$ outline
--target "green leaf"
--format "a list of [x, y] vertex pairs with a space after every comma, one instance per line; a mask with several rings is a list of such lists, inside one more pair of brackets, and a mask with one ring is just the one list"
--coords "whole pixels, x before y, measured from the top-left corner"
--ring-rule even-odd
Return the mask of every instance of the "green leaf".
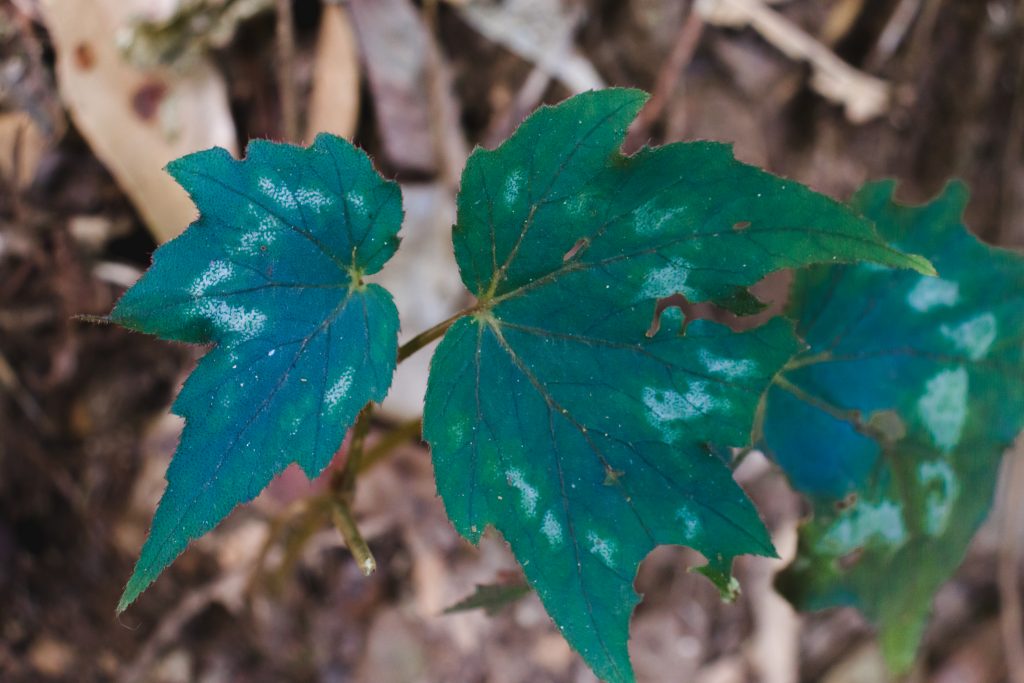
[[614, 89], [584, 94], [534, 114], [496, 151], [475, 150], [464, 171], [453, 242], [464, 283], [480, 300], [474, 315], [458, 320], [446, 334], [432, 361], [424, 418], [424, 435], [431, 445], [439, 492], [458, 531], [475, 543], [489, 524], [501, 530], [558, 627], [600, 677], [614, 682], [634, 680], [627, 651], [629, 617], [639, 598], [631, 586], [639, 563], [657, 544], [685, 544], [702, 552], [710, 561], [702, 569], [726, 594], [736, 590], [729, 571], [734, 555], [775, 553], [759, 516], [709, 444], [746, 445], [759, 396], [798, 346], [789, 325], [779, 320], [744, 335], [701, 319], [680, 332], [678, 309], [655, 338], [646, 337], [658, 299], [681, 291], [692, 301], [711, 300], [741, 312], [755, 309], [746, 287], [773, 270], [815, 262], [869, 258], [884, 264], [930, 269], [926, 261], [897, 252], [879, 240], [870, 224], [841, 205], [799, 185], [734, 161], [728, 146], [711, 143], [675, 144], [624, 156], [618, 151], [627, 127], [647, 97], [640, 91]]
[[514, 577], [510, 579], [491, 584], [478, 584], [474, 593], [444, 610], [445, 614], [455, 613], [479, 609], [483, 609], [488, 616], [493, 616], [498, 614], [507, 607], [521, 599], [531, 592], [531, 588], [525, 581], [518, 577]]
[[795, 486], [814, 502], [814, 519], [801, 529], [799, 556], [779, 583], [798, 608], [815, 609], [854, 604], [878, 625], [883, 652], [891, 668], [902, 673], [911, 666], [935, 592], [961, 562], [971, 537], [989, 510], [1001, 455], [1024, 423], [1024, 257], [979, 243], [960, 222], [967, 195], [964, 186], [952, 183], [940, 197], [923, 207], [900, 206], [892, 200], [893, 182], [867, 184], [853, 200], [854, 207], [876, 221], [880, 232], [897, 247], [928, 255], [940, 273], [939, 279], [863, 266], [819, 267], [800, 274], [794, 284], [792, 311], [800, 334], [810, 346], [767, 394], [763, 431], [768, 448]]
[[252, 499], [289, 464], [296, 461], [310, 478], [319, 474], [339, 447], [345, 433], [364, 404], [385, 397], [396, 362], [398, 316], [390, 295], [380, 286], [363, 284], [362, 275], [378, 271], [396, 250], [402, 214], [399, 188], [377, 176], [367, 156], [340, 138], [321, 134], [308, 149], [258, 140], [250, 143], [244, 162], [218, 147], [173, 161], [167, 170], [192, 195], [201, 217], [179, 237], [157, 250], [152, 267], [120, 300], [111, 318], [126, 327], [176, 341], [214, 345], [186, 382], [172, 409], [187, 420], [181, 441], [167, 474], [168, 484], [153, 521], [151, 532], [117, 609], [125, 609], [190, 542], [211, 529], [238, 504]]

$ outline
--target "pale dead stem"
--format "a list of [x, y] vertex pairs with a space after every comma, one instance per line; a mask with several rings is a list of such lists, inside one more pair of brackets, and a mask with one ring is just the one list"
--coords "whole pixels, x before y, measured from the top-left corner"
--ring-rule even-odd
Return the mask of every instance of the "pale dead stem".
[[276, 42], [278, 62], [277, 68], [278, 84], [281, 105], [282, 127], [285, 139], [291, 142], [296, 142], [298, 137], [298, 110], [294, 77], [295, 48], [294, 41], [294, 25], [291, 0], [276, 0], [277, 20], [276, 25]]
[[693, 58], [703, 33], [704, 21], [700, 13], [692, 6], [680, 28], [670, 53], [661, 66], [650, 98], [630, 127], [623, 145], [623, 152], [629, 154], [639, 149], [647, 139], [651, 128], [662, 116], [673, 94], [681, 82], [683, 74]]
[[812, 87], [825, 98], [843, 105], [848, 119], [854, 123], [864, 123], [879, 116], [889, 109], [891, 94], [891, 84], [856, 69], [845, 62], [824, 45], [760, 0], [697, 0], [695, 9], [708, 23], [728, 27], [750, 26], [788, 57], [808, 62], [813, 68]]

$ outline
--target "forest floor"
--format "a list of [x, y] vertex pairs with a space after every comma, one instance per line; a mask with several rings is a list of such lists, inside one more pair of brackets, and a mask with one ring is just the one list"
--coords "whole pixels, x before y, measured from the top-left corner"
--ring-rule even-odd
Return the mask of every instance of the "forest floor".
[[[0, 6], [0, 681], [247, 682], [294, 681], [560, 683], [594, 680], [531, 595], [497, 612], [442, 613], [482, 584], [518, 576], [518, 568], [499, 535], [488, 533], [478, 549], [459, 538], [443, 514], [425, 447], [411, 442], [359, 480], [356, 514], [377, 560], [378, 572], [364, 578], [327, 519], [287, 516], [297, 502], [322, 485], [292, 470], [185, 553], [128, 612], [116, 619], [113, 611], [143, 539], [182, 425], [168, 405], [203, 351], [76, 319], [106, 314], [166, 233], [156, 192], [131, 185], [133, 168], [161, 168], [160, 148], [116, 146], [140, 121], [157, 130], [170, 110], [163, 101], [199, 62], [216, 74], [210, 102], [187, 101], [180, 112], [222, 110], [229, 125], [226, 144], [241, 149], [249, 138], [299, 139], [302, 121], [347, 133], [407, 189], [407, 238], [441, 255], [395, 288], [428, 289], [421, 330], [458, 303], [447, 240], [458, 173], [471, 145], [495, 146], [533, 107], [599, 85], [629, 85], [655, 92], [656, 104], [630, 133], [629, 146], [698, 138], [733, 142], [738, 157], [843, 199], [868, 178], [898, 177], [900, 198], [919, 202], [937, 194], [949, 177], [963, 178], [973, 191], [965, 222], [985, 241], [1024, 247], [1024, 3], [1007, 0], [792, 0], [762, 5], [819, 41], [810, 62], [791, 58], [792, 34], [727, 23], [677, 0], [507, 1], [498, 23], [455, 2], [350, 0], [331, 15], [313, 0], [293, 2], [294, 41], [281, 40], [270, 0], [151, 1], [159, 30], [135, 32], [136, 61], [160, 62], [118, 113], [95, 114], [102, 91], [76, 90], [60, 60], [99, 70], [114, 32], [69, 44], [70, 2], [10, 0]], [[745, 589], [738, 602], [723, 605], [710, 583], [685, 569], [701, 559], [686, 549], [660, 548], [643, 563], [636, 586], [646, 597], [634, 616], [630, 649], [640, 681], [875, 683], [886, 679], [870, 627], [852, 609], [798, 616], [770, 589], [775, 562], [741, 557], [736, 571]], [[1000, 588], [995, 567], [1004, 531], [992, 521], [980, 531], [961, 569], [939, 594], [914, 680], [936, 683], [994, 683], [1010, 679], [1000, 625]], [[782, 554], [791, 553], [803, 505], [766, 460], [754, 456], [736, 475], [764, 512]], [[419, 379], [412, 370], [370, 438], [414, 412]], [[214, 118], [179, 121], [183, 140], [211, 138]], [[820, 83], [830, 55], [849, 65], [827, 98]], [[218, 21], [226, 37], [179, 20], [190, 12]], [[252, 14], [228, 21], [225, 6]]]

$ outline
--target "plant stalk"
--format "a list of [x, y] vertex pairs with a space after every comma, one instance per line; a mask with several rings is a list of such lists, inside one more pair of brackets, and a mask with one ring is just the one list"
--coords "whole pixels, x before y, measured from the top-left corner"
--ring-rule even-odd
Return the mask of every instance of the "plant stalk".
[[340, 533], [347, 547], [352, 554], [364, 576], [370, 576], [376, 569], [376, 561], [365, 540], [360, 533], [351, 513], [350, 507], [346, 501], [336, 497], [332, 500], [331, 513], [333, 523]]
[[354, 475], [359, 475], [390, 454], [398, 446], [412, 439], [419, 439], [422, 431], [422, 419], [418, 418], [396, 426], [386, 434], [371, 448], [365, 450], [359, 461], [352, 463]]
[[413, 354], [431, 343], [442, 336], [452, 324], [460, 318], [473, 312], [476, 309], [464, 309], [445, 320], [419, 334], [404, 344], [399, 348], [397, 362], [400, 363]]

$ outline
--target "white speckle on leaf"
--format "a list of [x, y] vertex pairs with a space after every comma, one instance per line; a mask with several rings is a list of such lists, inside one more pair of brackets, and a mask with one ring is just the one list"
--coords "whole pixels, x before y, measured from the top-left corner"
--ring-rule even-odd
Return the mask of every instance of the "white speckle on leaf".
[[515, 469], [506, 470], [506, 478], [509, 484], [515, 488], [520, 492], [521, 499], [520, 503], [523, 510], [528, 516], [533, 517], [536, 515], [536, 509], [539, 495], [537, 489], [529, 484], [525, 479], [522, 471]]
[[562, 526], [555, 517], [552, 511], [548, 510], [544, 515], [541, 528], [542, 532], [552, 546], [560, 544], [563, 538]]
[[300, 205], [318, 212], [324, 207], [332, 205], [335, 199], [326, 195], [318, 189], [312, 188], [298, 188], [295, 193], [295, 197]]
[[469, 422], [465, 420], [459, 419], [453, 417], [448, 426], [448, 434], [453, 443], [458, 444], [462, 443], [466, 434]]
[[[931, 461], [921, 463], [918, 469], [918, 478], [921, 484], [929, 488], [925, 501], [925, 513], [924, 526], [927, 533], [934, 537], [941, 535], [947, 527], [953, 511], [953, 506], [960, 493], [959, 481], [949, 464], [943, 461]], [[936, 490], [935, 484], [941, 485]]]
[[509, 173], [504, 186], [503, 195], [504, 203], [510, 207], [515, 204], [520, 194], [525, 179], [525, 175], [522, 169], [515, 169]]
[[192, 284], [190, 290], [191, 294], [196, 297], [202, 296], [212, 287], [222, 283], [231, 277], [234, 271], [231, 264], [223, 261], [216, 260], [211, 262], [209, 266]]
[[639, 299], [660, 298], [670, 296], [677, 293], [681, 293], [691, 298], [696, 298], [699, 292], [686, 286], [690, 267], [688, 262], [680, 258], [674, 258], [666, 266], [650, 271], [645, 278], [640, 294]]
[[862, 501], [843, 513], [841, 517], [833, 523], [819, 542], [819, 547], [830, 553], [841, 555], [849, 553], [863, 547], [870, 540], [876, 540], [895, 549], [905, 542], [907, 533], [902, 514], [902, 506], [892, 501], [884, 500], [874, 504]]
[[325, 401], [330, 408], [336, 407], [347, 395], [352, 383], [352, 370], [350, 367], [335, 381], [327, 392], [324, 397]]
[[666, 389], [662, 390], [651, 387], [645, 387], [643, 393], [643, 400], [649, 411], [652, 418], [660, 422], [676, 419], [683, 413], [683, 402], [682, 395], [675, 391]]
[[368, 216], [369, 212], [365, 196], [360, 192], [353, 189], [348, 192], [345, 196], [346, 201], [353, 211], [355, 213], [361, 216]]
[[685, 504], [676, 510], [675, 517], [682, 522], [684, 533], [687, 539], [692, 540], [701, 530], [701, 521], [690, 505]]
[[197, 313], [207, 318], [221, 331], [237, 333], [246, 339], [253, 338], [263, 330], [268, 316], [255, 309], [247, 309], [241, 306], [233, 306], [220, 299], [208, 299], [199, 303], [196, 309]]
[[689, 385], [685, 394], [669, 389], [644, 388], [642, 398], [648, 410], [647, 417], [649, 423], [660, 430], [666, 443], [672, 443], [678, 436], [678, 430], [672, 427], [671, 423], [680, 420], [691, 420], [706, 414], [715, 409], [725, 409], [729, 407], [728, 401], [711, 397], [707, 392], [707, 383], [703, 381], [693, 381]]
[[280, 206], [289, 209], [294, 209], [298, 206], [292, 192], [285, 185], [274, 183], [270, 178], [264, 177], [258, 178], [258, 185], [260, 189], [265, 195], [273, 200]]
[[931, 435], [934, 442], [940, 449], [947, 452], [953, 449], [959, 442], [967, 414], [968, 374], [965, 368], [960, 367], [954, 370], [942, 370], [926, 382], [925, 392], [917, 402], [917, 411]]
[[276, 349], [272, 349], [268, 351], [267, 356], [270, 357], [274, 356], [276, 352]]
[[968, 320], [954, 327], [942, 325], [940, 329], [942, 335], [951, 340], [958, 349], [965, 352], [971, 360], [976, 361], [985, 357], [997, 336], [997, 322], [993, 313], [986, 312]]
[[934, 277], [922, 277], [908, 294], [907, 302], [910, 307], [920, 312], [925, 312], [940, 306], [952, 307], [959, 301], [959, 283]]
[[755, 363], [750, 360], [738, 360], [719, 357], [703, 349], [699, 355], [701, 361], [709, 373], [723, 376], [729, 378], [735, 378], [749, 376], [756, 372], [757, 368]]
[[244, 253], [252, 255], [257, 253], [261, 247], [272, 244], [276, 240], [277, 231], [281, 224], [277, 218], [254, 207], [250, 207], [250, 214], [257, 219], [257, 227], [242, 234], [239, 242], [240, 250]]
[[581, 218], [586, 218], [590, 215], [597, 214], [600, 200], [600, 198], [588, 193], [582, 193], [567, 198], [561, 203], [567, 213]]
[[609, 568], [614, 568], [613, 560], [616, 547], [614, 541], [602, 538], [592, 531], [588, 531], [587, 538], [590, 544], [589, 550], [592, 554], [597, 555]]
[[641, 236], [650, 236], [659, 232], [663, 225], [677, 216], [686, 213], [686, 207], [657, 207], [655, 199], [650, 199], [634, 211], [634, 223], [636, 233]]

